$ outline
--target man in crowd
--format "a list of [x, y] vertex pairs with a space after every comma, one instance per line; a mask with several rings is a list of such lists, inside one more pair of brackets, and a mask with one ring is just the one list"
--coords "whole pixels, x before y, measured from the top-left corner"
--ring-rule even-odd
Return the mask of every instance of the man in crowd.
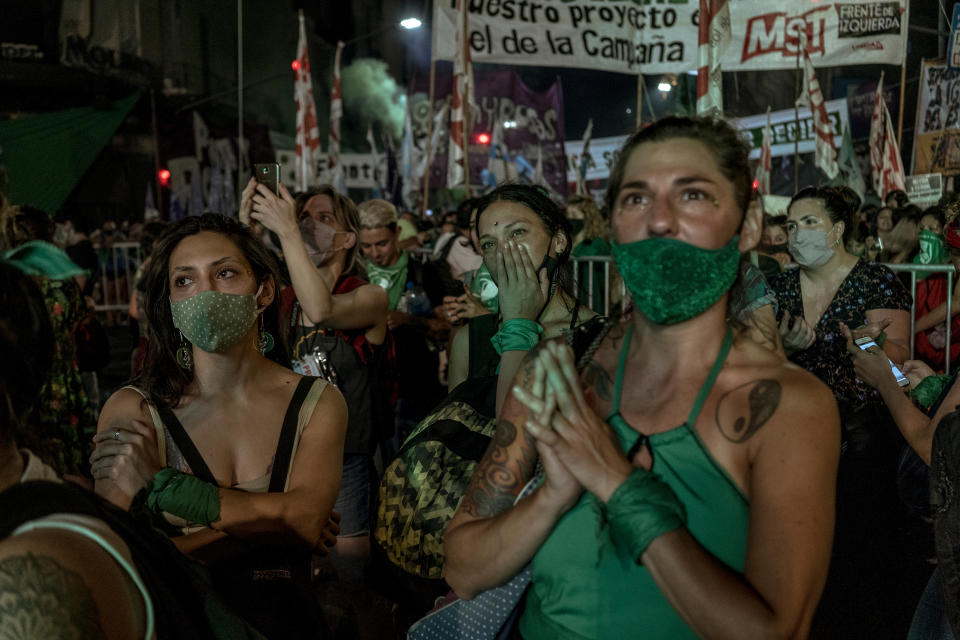
[[451, 233], [442, 235], [438, 238], [434, 252], [434, 259], [439, 262], [445, 262], [452, 277], [461, 281], [465, 281], [465, 275], [478, 269], [482, 263], [482, 259], [471, 242], [470, 231], [471, 214], [476, 208], [476, 199], [467, 199], [459, 206], [455, 216], [455, 227]]
[[369, 281], [386, 289], [389, 295], [388, 328], [392, 331], [396, 345], [399, 386], [396, 413], [397, 437], [401, 443], [409, 432], [446, 393], [439, 381], [439, 357], [449, 326], [435, 311], [442, 304], [444, 292], [443, 282], [437, 266], [429, 262], [421, 263], [400, 247], [400, 231], [395, 206], [384, 200], [376, 199], [361, 203], [358, 208], [360, 221], [360, 248], [366, 260], [365, 264]]

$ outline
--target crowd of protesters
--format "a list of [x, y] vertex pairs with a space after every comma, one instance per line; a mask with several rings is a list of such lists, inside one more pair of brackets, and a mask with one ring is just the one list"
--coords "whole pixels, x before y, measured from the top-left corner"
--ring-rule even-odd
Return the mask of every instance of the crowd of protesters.
[[[670, 117], [634, 133], [617, 155], [603, 203], [581, 194], [564, 201], [542, 186], [507, 184], [425, 219], [380, 198], [357, 202], [327, 184], [296, 194], [249, 180], [235, 217], [206, 214], [177, 221], [87, 227], [19, 203], [0, 202], [0, 628], [67, 628], [74, 637], [367, 638], [462, 637], [451, 630], [469, 622], [477, 638], [683, 637], [954, 638], [960, 619], [956, 556], [960, 520], [951, 489], [960, 482], [959, 389], [953, 374], [960, 359], [960, 285], [946, 267], [960, 267], [960, 196], [922, 208], [897, 191], [872, 204], [845, 187], [805, 187], [793, 195], [785, 211], [769, 213], [753, 186], [748, 150], [735, 130], [720, 120]], [[105, 329], [123, 315], [130, 327], [129, 382], [102, 389], [96, 374], [111, 359]], [[135, 261], [117, 268], [117, 248]]]

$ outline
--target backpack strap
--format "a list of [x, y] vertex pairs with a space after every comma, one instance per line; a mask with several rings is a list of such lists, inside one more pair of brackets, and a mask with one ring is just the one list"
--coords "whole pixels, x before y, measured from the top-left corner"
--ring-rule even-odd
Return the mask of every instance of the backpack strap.
[[218, 482], [209, 469], [200, 453], [179, 420], [168, 406], [159, 406], [157, 410], [173, 440], [189, 466], [195, 477], [218, 486]]
[[293, 454], [294, 442], [297, 435], [300, 409], [316, 378], [304, 376], [300, 380], [288, 406], [279, 438], [269, 485], [268, 492], [283, 492], [284, 490]]

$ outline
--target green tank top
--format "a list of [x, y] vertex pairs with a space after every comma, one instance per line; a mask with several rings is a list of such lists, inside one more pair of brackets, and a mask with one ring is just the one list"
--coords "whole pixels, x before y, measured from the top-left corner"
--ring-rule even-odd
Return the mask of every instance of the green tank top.
[[[651, 639], [697, 638], [693, 631], [674, 610], [654, 582], [648, 570], [614, 545], [603, 517], [602, 504], [591, 494], [585, 492], [579, 502], [563, 516], [533, 559], [533, 580], [526, 597], [526, 607], [519, 626], [525, 640], [586, 639], [604, 639], [620, 637]], [[697, 397], [686, 423], [665, 432], [645, 436], [632, 429], [620, 415], [620, 398], [632, 330], [631, 325], [624, 340], [617, 369], [612, 410], [606, 420], [617, 435], [625, 452], [645, 442], [653, 455], [653, 470], [672, 488], [686, 509], [689, 532], [711, 553], [738, 573], [744, 570], [750, 503], [730, 477], [711, 455], [693, 428], [733, 342], [729, 327], [716, 360]]]

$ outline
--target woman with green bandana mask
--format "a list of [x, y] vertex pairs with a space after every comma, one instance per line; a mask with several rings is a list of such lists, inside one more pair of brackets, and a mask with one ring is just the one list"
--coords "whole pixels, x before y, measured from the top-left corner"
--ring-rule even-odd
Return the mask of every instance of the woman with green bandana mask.
[[[318, 621], [310, 588], [310, 552], [335, 540], [336, 524], [329, 521], [339, 487], [347, 414], [342, 395], [323, 380], [303, 377], [291, 372], [278, 327], [277, 266], [271, 255], [246, 227], [230, 217], [208, 214], [186, 219], [172, 226], [159, 240], [145, 277], [145, 307], [151, 329], [150, 357], [141, 376], [109, 398], [101, 414], [91, 465], [97, 493], [123, 509], [154, 509], [179, 535], [174, 540], [183, 552], [207, 558], [215, 582], [232, 606], [268, 637], [312, 637]], [[267, 333], [278, 338], [271, 350]]]
[[[824, 601], [818, 614], [817, 627], [829, 628], [838, 637], [882, 636], [883, 615], [902, 606], [902, 594], [889, 589], [863, 589], [864, 576], [872, 576], [868, 583], [897, 584], [901, 580], [894, 567], [900, 567], [906, 541], [892, 535], [877, 538], [875, 531], [900, 531], [906, 524], [900, 521], [894, 471], [900, 447], [895, 429], [879, 395], [856, 375], [843, 332], [852, 331], [854, 339], [865, 337], [873, 339], [894, 363], [902, 364], [909, 354], [910, 296], [895, 274], [881, 264], [868, 262], [847, 252], [845, 243], [852, 235], [860, 199], [849, 188], [807, 187], [794, 196], [788, 210], [789, 249], [801, 268], [783, 273], [771, 281], [781, 306], [780, 327], [789, 360], [820, 378], [834, 393], [841, 417], [843, 450], [838, 483], [837, 529], [834, 556], [845, 560], [833, 563]], [[850, 610], [864, 612], [861, 616], [849, 616]]]
[[[648, 638], [805, 636], [828, 568], [838, 443], [837, 419], [829, 391], [817, 380], [728, 325], [728, 292], [737, 275], [740, 253], [756, 245], [761, 229], [758, 208], [747, 212], [752, 187], [748, 151], [738, 131], [715, 120], [668, 117], [632, 135], [618, 155], [607, 193], [616, 263], [636, 304], [632, 317], [613, 327], [588, 358], [575, 363], [569, 348], [552, 341], [527, 358], [499, 415], [494, 443], [479, 464], [459, 510], [446, 532], [446, 579], [464, 598], [505, 583], [532, 561], [532, 578], [518, 628], [523, 638], [611, 638], [632, 629]], [[543, 482], [527, 499], [512, 503], [540, 464], [545, 472]]]

